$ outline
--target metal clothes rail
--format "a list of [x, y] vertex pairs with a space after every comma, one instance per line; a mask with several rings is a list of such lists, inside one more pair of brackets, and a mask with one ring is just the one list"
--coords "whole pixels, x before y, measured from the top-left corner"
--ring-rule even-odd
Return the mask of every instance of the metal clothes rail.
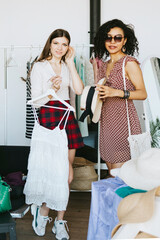
[[[9, 49], [22, 48], [32, 48], [30, 49], [35, 48], [43, 48], [43, 46], [41, 45], [3, 45], [5, 46], [0, 46], [0, 49], [7, 49], [5, 48]], [[74, 44], [72, 45], [71, 43], [71, 46], [76, 47], [94, 47], [94, 45], [92, 44]]]

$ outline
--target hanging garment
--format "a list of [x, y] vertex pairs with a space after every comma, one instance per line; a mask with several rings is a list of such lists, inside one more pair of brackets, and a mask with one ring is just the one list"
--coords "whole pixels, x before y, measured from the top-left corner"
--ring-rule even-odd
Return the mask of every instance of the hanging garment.
[[[34, 115], [32, 110], [32, 106], [30, 105], [26, 105], [26, 128], [25, 137], [31, 139], [32, 135], [32, 133], [34, 125]], [[28, 61], [27, 64], [27, 70], [26, 87], [26, 101], [27, 103], [30, 99], [31, 101], [31, 86], [30, 75], [31, 69], [33, 65], [37, 58], [36, 56], [36, 58], [32, 63]], [[37, 115], [39, 111], [37, 108]]]
[[[70, 111], [71, 110], [66, 110], [65, 114], [59, 123], [57, 127], [52, 130], [46, 128], [42, 126], [38, 123], [38, 117], [36, 116], [37, 120], [34, 127], [32, 137], [31, 144], [31, 148], [29, 156], [28, 165], [28, 171], [27, 180], [24, 189], [24, 193], [26, 196], [26, 204], [35, 204], [41, 206], [44, 202], [48, 208], [53, 209], [59, 211], [66, 210], [67, 205], [69, 196], [68, 178], [69, 172], [68, 147], [68, 143], [65, 128], [66, 124]], [[60, 125], [66, 115], [67, 115], [63, 129], [60, 129]]]
[[[75, 65], [78, 73], [83, 82], [84, 86], [86, 85], [85, 82], [85, 64], [84, 60], [82, 56], [79, 59], [76, 55], [75, 60]], [[82, 122], [78, 121], [78, 123], [82, 136], [83, 137], [87, 137], [88, 135], [88, 126], [87, 119], [85, 119], [84, 122]], [[81, 96], [76, 96], [76, 112], [77, 118], [78, 120], [81, 115], [83, 111], [80, 108]]]
[[85, 58], [85, 69], [84, 73], [85, 77], [85, 82], [86, 86], [89, 85], [91, 86], [94, 85], [94, 73], [92, 64], [89, 60]]

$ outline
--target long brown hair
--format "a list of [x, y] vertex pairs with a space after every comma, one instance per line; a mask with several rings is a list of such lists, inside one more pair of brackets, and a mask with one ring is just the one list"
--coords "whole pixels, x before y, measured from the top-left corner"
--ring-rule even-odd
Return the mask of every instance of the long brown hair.
[[[47, 59], [49, 60], [53, 57], [50, 54], [50, 46], [53, 39], [59, 37], [66, 37], [68, 39], [69, 45], [71, 40], [70, 35], [66, 30], [62, 29], [57, 29], [51, 33], [44, 47], [40, 56], [37, 61], [41, 61]], [[65, 54], [62, 58], [62, 59], [65, 63]]]

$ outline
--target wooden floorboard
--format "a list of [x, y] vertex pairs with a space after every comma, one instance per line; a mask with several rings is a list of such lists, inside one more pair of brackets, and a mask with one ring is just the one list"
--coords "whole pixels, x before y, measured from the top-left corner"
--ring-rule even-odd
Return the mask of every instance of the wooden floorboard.
[[[67, 220], [69, 231], [70, 239], [73, 240], [86, 240], [87, 238], [88, 223], [89, 217], [90, 207], [91, 193], [89, 192], [71, 192], [68, 207], [65, 216], [65, 220]], [[17, 240], [55, 240], [54, 234], [51, 231], [51, 230], [53, 226], [53, 222], [47, 224], [46, 233], [44, 237], [38, 237], [34, 232], [31, 225], [32, 225], [32, 216], [30, 212], [30, 211], [21, 219], [16, 219], [16, 224]], [[55, 218], [56, 216], [56, 212], [54, 211], [50, 211], [50, 217]]]

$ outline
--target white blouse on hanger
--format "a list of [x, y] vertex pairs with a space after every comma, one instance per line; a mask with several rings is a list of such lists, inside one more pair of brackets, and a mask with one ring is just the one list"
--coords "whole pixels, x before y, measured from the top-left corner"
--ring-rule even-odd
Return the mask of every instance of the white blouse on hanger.
[[[32, 98], [35, 98], [45, 93], [47, 90], [51, 88], [52, 83], [50, 80], [51, 77], [56, 76], [56, 75], [52, 67], [48, 61], [47, 60], [43, 60], [45, 61], [35, 63], [31, 72], [31, 82], [32, 94]], [[72, 79], [69, 70], [67, 66], [63, 61], [62, 63], [61, 72], [60, 76], [62, 77], [62, 82], [60, 88], [57, 92], [58, 97], [59, 97], [64, 100], [68, 100], [70, 99], [69, 94], [69, 86], [74, 92], [72, 84]], [[37, 101], [37, 103], [42, 104], [46, 104], [49, 100], [55, 100], [54, 97], [51, 99], [50, 99], [47, 97]]]

